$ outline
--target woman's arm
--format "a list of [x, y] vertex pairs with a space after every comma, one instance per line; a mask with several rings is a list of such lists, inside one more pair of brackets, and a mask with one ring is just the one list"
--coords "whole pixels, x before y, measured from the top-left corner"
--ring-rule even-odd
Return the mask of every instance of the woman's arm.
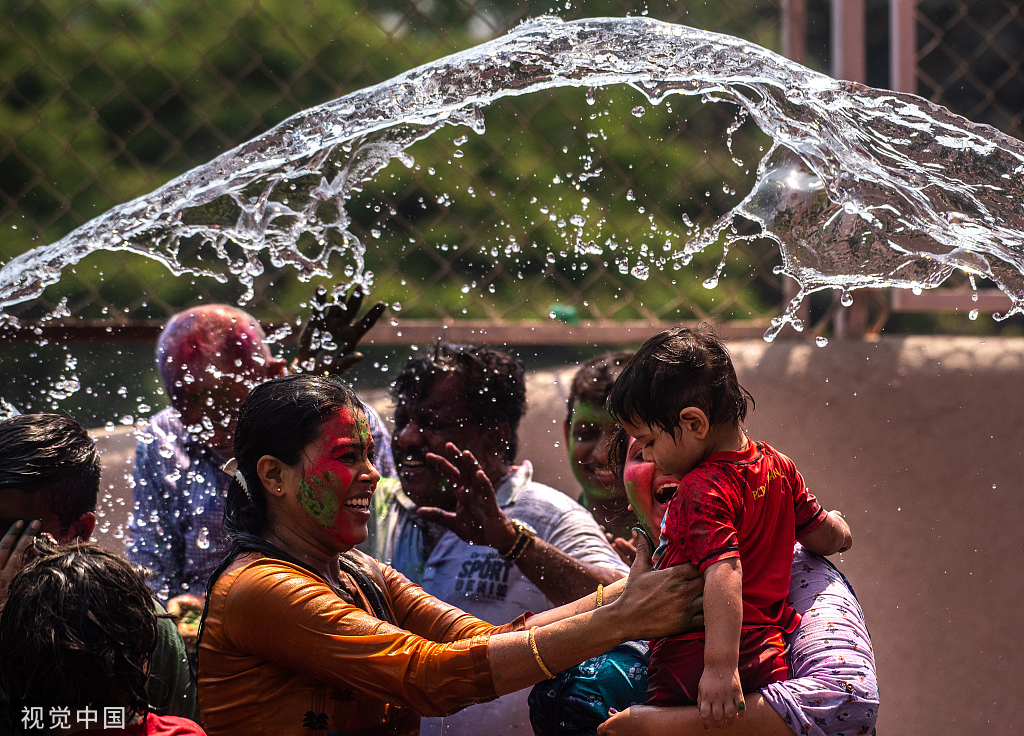
[[[695, 706], [661, 707], [638, 705], [621, 712], [612, 714], [597, 730], [598, 736], [703, 736], [707, 731]], [[746, 695], [746, 710], [742, 716], [713, 731], [716, 736], [793, 736], [793, 732], [778, 713], [770, 706], [758, 692]]]
[[[528, 631], [500, 634], [491, 637], [488, 648], [495, 688], [500, 695], [541, 682], [549, 673], [557, 673], [605, 651], [626, 640], [656, 638], [679, 633], [691, 624], [695, 582], [685, 576], [692, 572], [681, 566], [659, 571], [650, 571], [650, 547], [643, 541], [626, 583], [614, 592], [615, 600], [596, 609], [591, 597], [558, 609], [560, 618], [540, 615], [527, 619], [527, 626], [535, 631], [536, 654], [531, 645]], [[575, 608], [583, 610], [567, 617]]]
[[441, 716], [496, 696], [488, 656], [488, 636], [481, 636], [449, 643], [436, 643], [380, 620], [340, 598], [329, 586], [300, 568], [279, 560], [260, 560], [219, 578], [207, 615], [201, 650], [228, 656], [251, 656], [333, 686], [355, 689], [390, 702], [405, 705], [425, 716]]

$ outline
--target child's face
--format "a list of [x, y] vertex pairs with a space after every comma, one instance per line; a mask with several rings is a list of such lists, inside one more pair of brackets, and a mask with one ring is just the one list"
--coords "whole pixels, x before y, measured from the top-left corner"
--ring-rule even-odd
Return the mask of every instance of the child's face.
[[691, 428], [685, 424], [678, 427], [674, 433], [642, 423], [635, 424], [622, 420], [621, 425], [629, 435], [635, 439], [642, 449], [643, 460], [654, 463], [671, 475], [681, 478], [692, 470], [704, 460], [706, 455], [706, 447]]

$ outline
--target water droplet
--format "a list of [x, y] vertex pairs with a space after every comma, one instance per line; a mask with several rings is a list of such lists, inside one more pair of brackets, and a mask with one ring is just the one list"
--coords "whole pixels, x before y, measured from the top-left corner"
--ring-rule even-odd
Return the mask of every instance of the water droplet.
[[585, 97], [587, 105], [594, 105], [596, 100], [596, 91], [594, 87], [589, 87], [586, 92], [586, 97]]
[[645, 108], [642, 106], [636, 106], [631, 111], [634, 116], [639, 118], [643, 116], [645, 112]]
[[464, 294], [468, 294], [470, 291], [470, 286], [468, 285], [463, 285], [461, 288], [461, 292]]
[[630, 272], [633, 276], [641, 280], [646, 280], [650, 274], [649, 267], [645, 264], [641, 263], [637, 263]]
[[825, 347], [828, 343], [828, 339], [823, 336], [819, 336], [815, 338], [815, 342], [818, 347]]
[[198, 536], [196, 542], [197, 547], [204, 550], [208, 549], [210, 546], [210, 542], [208, 536], [209, 533], [207, 528], [203, 527], [200, 531]]
[[704, 288], [709, 289], [713, 289], [717, 287], [719, 281], [717, 276], [713, 276], [703, 281]]
[[969, 319], [973, 321], [977, 319], [979, 314], [979, 310], [977, 309], [972, 309], [969, 313], [968, 315]]
[[843, 290], [840, 297], [840, 302], [843, 307], [850, 307], [853, 303], [853, 296], [851, 292], [847, 290]]
[[556, 261], [556, 257], [554, 253], [550, 252], [546, 254], [546, 261], [551, 264], [554, 264]]
[[468, 135], [462, 135], [455, 138], [453, 142], [457, 146], [461, 146], [468, 141]]
[[378, 239], [382, 236], [381, 230], [377, 229], [378, 228], [374, 228], [372, 229], [371, 230], [371, 236], [376, 239]]
[[461, 158], [465, 155], [463, 151], [459, 149], [458, 149], [453, 152], [453, 157], [457, 158]]
[[399, 312], [401, 311], [403, 307], [402, 307], [401, 303], [396, 301], [392, 303], [390, 308], [394, 312]]

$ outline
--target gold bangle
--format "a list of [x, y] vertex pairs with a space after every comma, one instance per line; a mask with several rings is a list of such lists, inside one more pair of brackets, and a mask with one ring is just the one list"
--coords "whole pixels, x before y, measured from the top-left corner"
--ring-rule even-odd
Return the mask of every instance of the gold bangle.
[[531, 649], [537, 663], [544, 674], [548, 679], [552, 679], [555, 677], [545, 664], [540, 655], [535, 638], [535, 633], [538, 627], [534, 625], [529, 632], [529, 641]]
[[603, 584], [599, 584], [597, 589], [596, 600], [596, 607], [600, 608], [603, 604], [604, 590]]

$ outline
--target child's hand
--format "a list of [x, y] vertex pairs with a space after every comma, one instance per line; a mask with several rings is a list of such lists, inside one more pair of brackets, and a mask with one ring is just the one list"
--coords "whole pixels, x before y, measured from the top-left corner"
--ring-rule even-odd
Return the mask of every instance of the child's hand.
[[706, 729], [713, 725], [721, 728], [743, 712], [745, 705], [737, 668], [721, 667], [706, 665], [699, 684], [698, 695], [698, 707], [700, 716]]

